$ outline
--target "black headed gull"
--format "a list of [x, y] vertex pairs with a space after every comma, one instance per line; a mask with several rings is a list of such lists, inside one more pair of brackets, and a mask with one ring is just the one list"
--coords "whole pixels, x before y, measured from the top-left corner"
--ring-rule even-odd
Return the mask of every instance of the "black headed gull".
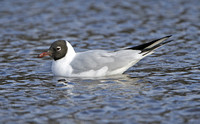
[[171, 41], [162, 42], [164, 41], [170, 37], [171, 36], [167, 36], [162, 38], [161, 38], [141, 45], [127, 48], [116, 51], [96, 50], [91, 50], [84, 52], [78, 52], [76, 53], [71, 45], [68, 41], [62, 40], [58, 40], [51, 44], [51, 45], [48, 51], [41, 54], [37, 57], [43, 57], [48, 55], [54, 59], [52, 65], [52, 70], [55, 76], [72, 77], [97, 77], [113, 75], [120, 74], [124, 73], [126, 70], [135, 64], [140, 60], [148, 55], [152, 54], [155, 49]]

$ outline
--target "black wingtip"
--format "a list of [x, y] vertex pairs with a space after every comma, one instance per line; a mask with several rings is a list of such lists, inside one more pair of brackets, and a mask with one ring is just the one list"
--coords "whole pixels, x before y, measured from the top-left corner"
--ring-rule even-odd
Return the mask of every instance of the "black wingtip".
[[165, 37], [168, 38], [174, 35], [169, 35]]
[[165, 44], [166, 44], [173, 41], [174, 40], [168, 40], [170, 41], [166, 41], [162, 43], [156, 45], [152, 47], [147, 49], [143, 49], [141, 52], [142, 53], [149, 51], [149, 52], [162, 46]]
[[128, 48], [127, 49], [137, 50], [141, 50], [142, 51], [152, 44], [153, 44], [158, 41], [162, 39], [166, 39], [172, 36], [173, 35], [167, 35], [167, 36], [157, 39], [147, 43], [140, 45]]

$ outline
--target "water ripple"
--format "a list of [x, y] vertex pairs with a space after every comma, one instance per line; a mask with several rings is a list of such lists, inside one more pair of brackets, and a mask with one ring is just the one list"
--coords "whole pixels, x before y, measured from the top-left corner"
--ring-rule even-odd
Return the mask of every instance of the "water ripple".
[[[129, 0], [125, 1], [108, 1], [104, 0], [98, 1], [87, 0], [79, 1], [65, 1], [61, 0], [55, 1], [24, 0], [10, 1], [2, 0], [0, 10], [0, 36], [1, 40], [0, 45], [0, 71], [0, 123], [106, 123], [199, 123], [200, 113], [200, 87], [199, 83], [200, 65], [200, 47], [199, 40], [200, 29], [199, 20], [200, 2], [193, 0], [189, 2], [187, 0], [177, 1], [156, 1], [152, 0], [146, 1]], [[140, 44], [167, 35], [172, 35], [174, 41], [158, 49], [155, 53], [144, 59], [128, 70], [125, 74], [112, 77], [88, 79], [82, 79], [58, 77], [53, 77], [50, 67], [51, 63], [50, 58], [38, 59], [38, 54], [47, 50], [49, 46], [54, 40], [63, 39], [70, 41], [77, 51], [83, 51], [93, 49], [98, 49], [115, 50], [121, 48]]]

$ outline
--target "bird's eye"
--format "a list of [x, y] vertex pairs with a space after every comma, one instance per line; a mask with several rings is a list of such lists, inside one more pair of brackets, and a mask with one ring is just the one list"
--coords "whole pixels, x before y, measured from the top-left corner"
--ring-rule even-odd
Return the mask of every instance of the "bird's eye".
[[59, 51], [61, 50], [61, 47], [59, 46], [57, 46], [56, 50]]

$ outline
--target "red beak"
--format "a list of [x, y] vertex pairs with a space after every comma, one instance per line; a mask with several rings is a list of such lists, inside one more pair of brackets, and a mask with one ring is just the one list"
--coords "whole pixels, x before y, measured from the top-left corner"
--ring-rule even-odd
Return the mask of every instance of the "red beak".
[[38, 58], [41, 58], [45, 56], [50, 56], [51, 54], [51, 52], [47, 51], [49, 52], [45, 52], [38, 55]]

